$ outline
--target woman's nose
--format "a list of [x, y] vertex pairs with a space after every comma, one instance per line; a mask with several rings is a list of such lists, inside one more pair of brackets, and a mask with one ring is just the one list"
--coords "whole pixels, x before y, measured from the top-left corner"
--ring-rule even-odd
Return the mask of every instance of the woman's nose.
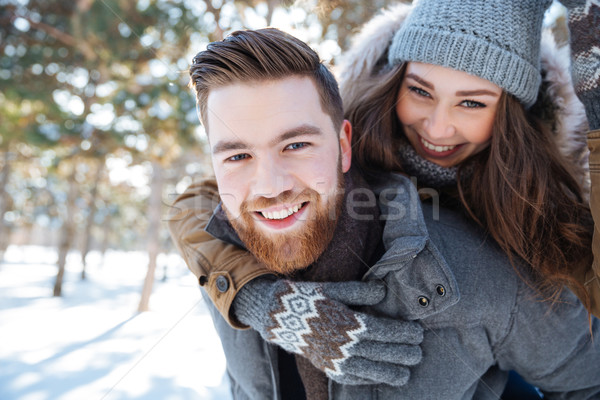
[[455, 128], [451, 120], [449, 113], [445, 110], [438, 106], [429, 117], [425, 120], [424, 127], [425, 131], [431, 139], [443, 139], [451, 137], [455, 134]]

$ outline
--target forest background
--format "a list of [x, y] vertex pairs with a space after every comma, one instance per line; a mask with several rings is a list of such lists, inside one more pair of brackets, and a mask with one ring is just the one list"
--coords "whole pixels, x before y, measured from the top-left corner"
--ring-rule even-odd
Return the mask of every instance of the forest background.
[[197, 1], [187, 0], [95, 0], [57, 1], [25, 0], [0, 0], [0, 260], [9, 245], [32, 244], [57, 248], [57, 274], [53, 288], [53, 296], [61, 296], [65, 265], [70, 251], [78, 251], [81, 259], [81, 279], [86, 279], [86, 257], [93, 248], [105, 254], [108, 249], [142, 250], [148, 253], [148, 273], [139, 307], [140, 312], [147, 310], [159, 254], [174, 250], [163, 222], [166, 209], [191, 181], [210, 173], [210, 161], [206, 151], [206, 137], [197, 117], [194, 97], [188, 86], [188, 68], [193, 56], [208, 44], [238, 29], [277, 26], [308, 42], [332, 67], [349, 44], [352, 32], [391, 1], [340, 1], [216, 0]]
[[[137, 281], [126, 288], [136, 296], [135, 305], [121, 315], [121, 324], [134, 314], [165, 306], [178, 290], [159, 296], [164, 303], [151, 307], [150, 298], [156, 280], [165, 281], [171, 275], [177, 289], [179, 272], [167, 272], [174, 264], [187, 278], [193, 278], [176, 254], [165, 226], [166, 213], [173, 201], [191, 182], [211, 173], [205, 133], [198, 120], [194, 96], [188, 85], [188, 68], [193, 56], [211, 43], [238, 29], [276, 26], [309, 43], [334, 70], [359, 27], [382, 9], [400, 1], [384, 0], [79, 0], [0, 0], [0, 288], [0, 315], [19, 315], [17, 307], [27, 305], [44, 311], [44, 299], [64, 299], [64, 303], [52, 303], [55, 311], [63, 310], [93, 293], [98, 303], [113, 292], [104, 290], [120, 282], [119, 277], [136, 277]], [[554, 5], [547, 22], [562, 43], [567, 43], [564, 9]], [[11, 383], [32, 365], [11, 353], [14, 368], [4, 375]], [[20, 339], [20, 327], [6, 334], [9, 323], [1, 321], [0, 338]], [[83, 324], [99, 319], [86, 310]], [[34, 297], [26, 289], [27, 284], [37, 284]], [[89, 273], [99, 269], [104, 265], [104, 275]], [[46, 396], [30, 398], [57, 398], [49, 391]], [[63, 345], [72, 340], [63, 335]], [[0, 387], [4, 378], [0, 367]], [[115, 303], [106, 307], [123, 308]], [[34, 281], [36, 273], [44, 278]], [[67, 280], [70, 290], [63, 290]]]

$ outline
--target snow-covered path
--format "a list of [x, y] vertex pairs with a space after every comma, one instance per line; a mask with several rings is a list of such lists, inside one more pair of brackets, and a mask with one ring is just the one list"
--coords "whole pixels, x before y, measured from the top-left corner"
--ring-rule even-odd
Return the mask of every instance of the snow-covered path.
[[86, 282], [79, 279], [81, 267], [77, 254], [70, 254], [61, 298], [53, 298], [51, 294], [57, 270], [54, 251], [38, 247], [10, 247], [0, 268], [0, 400], [159, 399], [230, 399], [229, 390], [225, 375], [225, 362], [219, 341], [193, 276], [176, 255], [159, 259], [159, 265], [168, 265], [166, 282], [161, 280], [164, 270], [159, 266], [150, 305], [152, 311], [140, 314], [136, 312], [147, 263], [146, 257], [140, 253], [109, 252], [102, 266], [98, 254], [90, 253], [91, 265]]

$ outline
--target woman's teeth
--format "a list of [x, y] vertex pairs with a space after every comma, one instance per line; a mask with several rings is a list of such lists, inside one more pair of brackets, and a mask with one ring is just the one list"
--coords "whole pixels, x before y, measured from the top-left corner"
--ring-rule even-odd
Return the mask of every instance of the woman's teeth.
[[425, 147], [430, 150], [437, 152], [443, 152], [448, 151], [453, 149], [457, 146], [456, 145], [446, 146], [437, 146], [430, 143], [421, 138], [421, 141], [424, 146]]
[[270, 212], [260, 212], [263, 217], [267, 219], [283, 219], [295, 213], [300, 209], [302, 205], [300, 204], [291, 207], [283, 210]]

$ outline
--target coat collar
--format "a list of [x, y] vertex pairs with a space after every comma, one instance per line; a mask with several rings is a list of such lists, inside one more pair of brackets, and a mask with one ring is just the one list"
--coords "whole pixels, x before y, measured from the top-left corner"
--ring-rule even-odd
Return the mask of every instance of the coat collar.
[[439, 313], [456, 304], [460, 298], [459, 289], [454, 274], [444, 258], [430, 238], [417, 189], [409, 179], [402, 175], [390, 173], [369, 177], [380, 208], [382, 218], [386, 221], [382, 238], [386, 253], [370, 270], [365, 278], [385, 280], [389, 292], [384, 301], [375, 308], [391, 317], [398, 317], [410, 320], [423, 319]]

